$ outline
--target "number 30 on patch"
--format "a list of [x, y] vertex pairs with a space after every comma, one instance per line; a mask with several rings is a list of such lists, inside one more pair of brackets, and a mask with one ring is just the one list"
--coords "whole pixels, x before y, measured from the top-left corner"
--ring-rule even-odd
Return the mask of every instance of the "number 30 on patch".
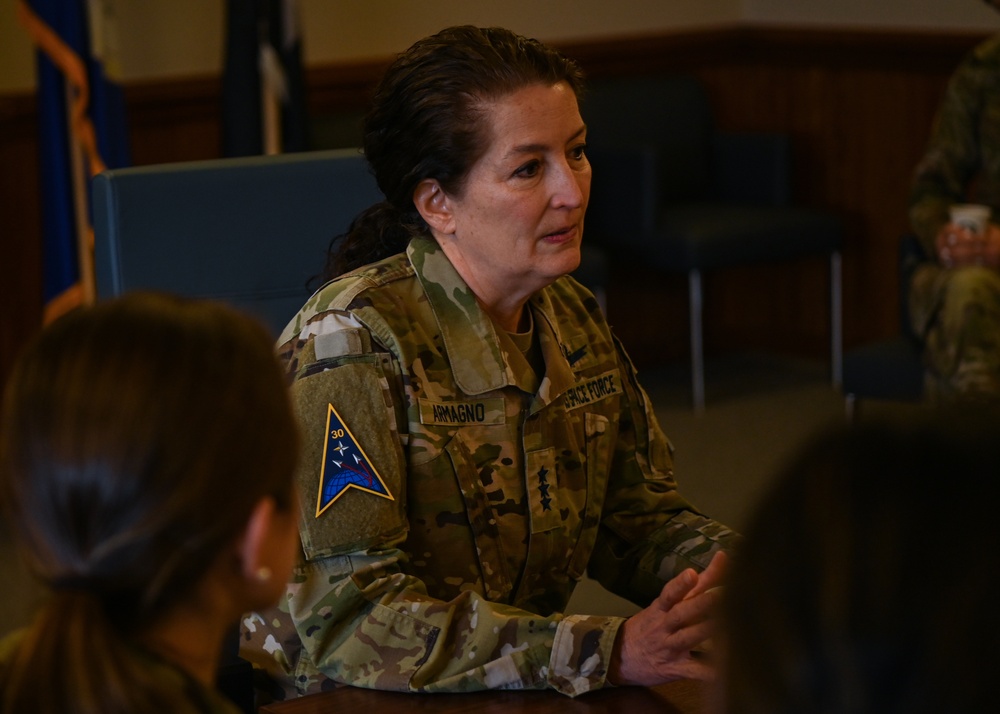
[[350, 488], [355, 488], [390, 500], [394, 500], [383, 480], [333, 405], [329, 404], [326, 424], [323, 463], [318, 496], [316, 514], [317, 518]]

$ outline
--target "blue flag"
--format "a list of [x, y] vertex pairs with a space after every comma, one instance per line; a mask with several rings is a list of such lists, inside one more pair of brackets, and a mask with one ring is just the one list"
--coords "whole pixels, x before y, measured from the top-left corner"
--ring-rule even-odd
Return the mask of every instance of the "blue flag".
[[[89, 256], [80, 256], [80, 250], [90, 250], [89, 177], [105, 169], [130, 165], [130, 158], [124, 99], [121, 87], [108, 79], [103, 62], [95, 56], [91, 35], [92, 28], [86, 0], [20, 0], [19, 18], [37, 47], [38, 81], [37, 93], [40, 134], [40, 168], [43, 209], [43, 296], [47, 321], [85, 301], [87, 296], [82, 289], [81, 265], [90, 266]], [[74, 178], [73, 140], [80, 144], [84, 161], [83, 174]], [[87, 234], [81, 238], [78, 231], [84, 225]], [[88, 215], [78, 217], [78, 207]]]
[[384, 482], [332, 404], [328, 408], [323, 465], [317, 502], [316, 517], [320, 516], [326, 509], [351, 487], [381, 497], [394, 500]]

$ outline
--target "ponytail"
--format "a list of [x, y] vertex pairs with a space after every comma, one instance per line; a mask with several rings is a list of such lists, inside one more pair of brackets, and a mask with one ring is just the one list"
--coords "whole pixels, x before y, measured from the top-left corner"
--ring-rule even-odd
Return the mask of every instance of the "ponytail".
[[155, 681], [136, 659], [136, 650], [131, 647], [108, 616], [107, 607], [93, 591], [82, 586], [57, 589], [38, 613], [32, 625], [26, 630], [0, 686], [2, 690], [2, 713], [9, 714], [28, 712], [39, 714], [134, 714], [141, 712], [171, 711], [183, 708], [183, 693], [163, 682]]
[[426, 232], [427, 228], [422, 218], [415, 210], [405, 214], [388, 202], [384, 201], [370, 207], [355, 217], [347, 231], [333, 239], [329, 247], [323, 278], [325, 282], [358, 268], [404, 251], [411, 238]]

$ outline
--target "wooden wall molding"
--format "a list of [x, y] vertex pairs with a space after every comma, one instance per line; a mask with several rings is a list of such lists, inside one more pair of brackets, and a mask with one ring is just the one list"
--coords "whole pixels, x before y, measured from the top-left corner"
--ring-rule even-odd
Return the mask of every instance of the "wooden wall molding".
[[[896, 328], [895, 242], [906, 226], [905, 208], [910, 175], [923, 150], [931, 120], [950, 73], [969, 49], [987, 36], [974, 34], [817, 28], [729, 26], [664, 34], [557, 43], [593, 78], [660, 72], [690, 72], [706, 83], [720, 126], [728, 130], [788, 131], [794, 140], [796, 199], [837, 212], [846, 225], [845, 268], [846, 344], [891, 334]], [[32, 93], [0, 95], [0, 316], [0, 379], [6, 376], [14, 352], [37, 326], [40, 314], [40, 229], [35, 102]], [[709, 351], [756, 341], [763, 347], [823, 355], [826, 349], [825, 268], [819, 263], [760, 271], [735, 270], [708, 282], [706, 300], [706, 328]], [[138, 165], [215, 158], [220, 153], [220, 78], [214, 75], [132, 83], [125, 87], [134, 163]], [[611, 292], [611, 318], [638, 362], [683, 355], [687, 341], [683, 286], [661, 276], [631, 276]], [[314, 116], [360, 111], [390, 58], [380, 60], [311, 67], [306, 75], [309, 109]], [[637, 301], [663, 304], [664, 327], [654, 332], [628, 321]]]
[[[889, 68], [936, 72], [954, 67], [966, 52], [987, 35], [963, 33], [937, 33], [843, 29], [812, 29], [773, 27], [733, 26], [662, 34], [628, 36], [553, 43], [565, 54], [578, 62], [590, 78], [686, 71], [744, 63], [795, 64], [802, 62], [834, 68]], [[386, 59], [311, 67], [306, 76], [310, 107], [318, 110], [355, 109], [366, 105], [370, 91], [391, 61]]]

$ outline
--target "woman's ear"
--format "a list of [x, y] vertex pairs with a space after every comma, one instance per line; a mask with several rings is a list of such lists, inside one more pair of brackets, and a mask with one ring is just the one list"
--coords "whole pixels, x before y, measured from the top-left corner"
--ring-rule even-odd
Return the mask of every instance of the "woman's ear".
[[425, 179], [416, 186], [413, 195], [413, 202], [415, 207], [435, 235], [449, 235], [455, 233], [455, 224], [451, 200], [436, 179]]
[[254, 506], [241, 537], [236, 543], [239, 565], [240, 591], [244, 599], [243, 610], [250, 610], [271, 605], [278, 601], [288, 582], [301, 549], [298, 530], [298, 503], [293, 494], [291, 506], [281, 508], [273, 497], [267, 496], [261, 498]]
[[268, 580], [273, 573], [269, 562], [273, 555], [269, 552], [272, 548], [271, 542], [276, 525], [275, 520], [277, 508], [275, 500], [270, 497], [263, 497], [255, 505], [248, 520], [240, 548], [241, 573], [248, 582]]

